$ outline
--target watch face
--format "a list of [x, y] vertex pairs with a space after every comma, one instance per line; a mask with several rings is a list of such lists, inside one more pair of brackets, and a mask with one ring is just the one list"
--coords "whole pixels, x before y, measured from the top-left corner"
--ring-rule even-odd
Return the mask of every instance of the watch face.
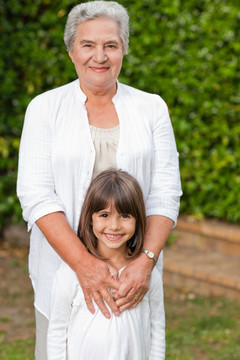
[[152, 251], [148, 251], [148, 255], [151, 259], [152, 257], [153, 259], [154, 255]]

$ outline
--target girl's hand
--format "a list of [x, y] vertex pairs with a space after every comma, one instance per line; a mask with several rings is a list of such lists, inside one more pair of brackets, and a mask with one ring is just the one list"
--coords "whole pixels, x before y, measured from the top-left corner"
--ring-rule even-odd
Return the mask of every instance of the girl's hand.
[[78, 279], [83, 291], [86, 304], [90, 312], [94, 315], [95, 309], [92, 300], [94, 300], [100, 310], [106, 318], [110, 318], [111, 316], [104, 302], [105, 301], [109, 306], [115, 315], [118, 316], [120, 315], [120, 311], [110, 292], [110, 288], [118, 290], [120, 287], [120, 283], [118, 279], [118, 271], [114, 267], [107, 263], [87, 253], [82, 260], [78, 267], [74, 269], [77, 275]]
[[122, 272], [120, 277], [120, 281], [121, 285], [118, 291], [113, 291], [114, 295], [114, 300], [116, 300], [116, 304], [119, 308], [121, 312], [127, 309], [135, 308], [143, 298], [147, 291], [149, 287], [149, 283], [152, 270], [155, 264], [154, 261], [148, 258], [144, 254], [140, 254], [137, 259], [130, 262]]

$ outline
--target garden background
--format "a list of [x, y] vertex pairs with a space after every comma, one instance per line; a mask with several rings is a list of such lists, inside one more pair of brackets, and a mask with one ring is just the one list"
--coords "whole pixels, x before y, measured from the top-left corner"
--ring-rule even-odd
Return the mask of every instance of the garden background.
[[[183, 193], [181, 204], [181, 214], [191, 215], [195, 219], [215, 218], [223, 222], [240, 225], [240, 149], [239, 145], [240, 131], [240, 65], [240, 42], [236, 35], [240, 33], [240, 3], [234, 0], [118, 0], [128, 10], [131, 22], [130, 50], [124, 61], [119, 80], [142, 90], [159, 94], [168, 104], [179, 152]], [[63, 33], [68, 11], [80, 1], [62, 0], [0, 0], [0, 155], [0, 240], [6, 227], [13, 223], [23, 224], [20, 205], [16, 195], [17, 162], [20, 138], [26, 108], [31, 99], [42, 92], [64, 84], [75, 79], [76, 75], [63, 43]], [[167, 360], [236, 360], [240, 358], [239, 333], [240, 326], [239, 305], [227, 299], [210, 297], [202, 298], [194, 293], [165, 287], [165, 303], [167, 323]], [[33, 293], [28, 276], [27, 258], [28, 248], [15, 247], [0, 241], [0, 301], [1, 306], [0, 323], [0, 358], [4, 360], [29, 360], [33, 359], [34, 333]]]
[[[239, 169], [240, 159], [239, 135], [240, 131], [239, 113], [240, 109], [240, 42], [236, 35], [240, 33], [240, 3], [233, 0], [171, 0], [120, 0], [119, 2], [128, 9], [131, 21], [130, 52], [125, 58], [119, 80], [125, 83], [146, 91], [159, 94], [168, 104], [180, 156], [181, 177], [184, 194], [181, 203], [181, 214], [190, 214], [198, 218], [209, 217], [240, 224], [240, 173]], [[0, 26], [0, 75], [1, 79], [0, 120], [0, 225], [1, 232], [10, 222], [21, 222], [21, 210], [16, 194], [17, 161], [20, 137], [26, 108], [31, 99], [42, 92], [64, 84], [76, 78], [75, 71], [66, 51], [63, 41], [63, 32], [68, 11], [79, 1], [23, 0], [0, 0], [1, 21]]]

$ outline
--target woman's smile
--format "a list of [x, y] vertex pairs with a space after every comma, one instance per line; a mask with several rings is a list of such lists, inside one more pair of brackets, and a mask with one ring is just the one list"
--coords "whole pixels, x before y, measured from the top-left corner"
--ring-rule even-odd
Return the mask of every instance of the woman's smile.
[[[116, 86], [116, 81], [121, 69], [123, 56], [124, 54], [118, 23], [113, 20], [102, 18], [86, 21], [78, 25], [77, 30], [77, 36], [74, 42], [73, 47], [69, 52], [69, 54], [74, 64], [81, 84], [82, 90], [92, 90], [97, 88], [102, 90], [111, 88]], [[96, 76], [97, 73], [100, 76]]]
[[95, 72], [101, 73], [102, 72], [108, 71], [109, 69], [109, 67], [96, 67], [90, 66], [90, 69]]

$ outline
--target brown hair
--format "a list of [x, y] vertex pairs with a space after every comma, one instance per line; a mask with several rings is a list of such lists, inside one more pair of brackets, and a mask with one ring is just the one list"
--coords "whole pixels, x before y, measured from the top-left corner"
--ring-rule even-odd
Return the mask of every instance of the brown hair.
[[92, 181], [87, 191], [85, 199], [82, 207], [78, 230], [78, 236], [92, 254], [99, 258], [102, 258], [98, 252], [97, 247], [97, 239], [94, 234], [92, 228], [92, 215], [106, 208], [109, 204], [113, 203], [117, 211], [121, 214], [128, 214], [133, 216], [136, 220], [136, 229], [132, 238], [128, 240], [127, 244], [128, 250], [128, 258], [136, 258], [140, 253], [142, 249], [146, 225], [146, 215], [143, 194], [140, 186], [136, 179], [125, 171], [119, 170], [107, 170], [102, 172], [94, 179]]

